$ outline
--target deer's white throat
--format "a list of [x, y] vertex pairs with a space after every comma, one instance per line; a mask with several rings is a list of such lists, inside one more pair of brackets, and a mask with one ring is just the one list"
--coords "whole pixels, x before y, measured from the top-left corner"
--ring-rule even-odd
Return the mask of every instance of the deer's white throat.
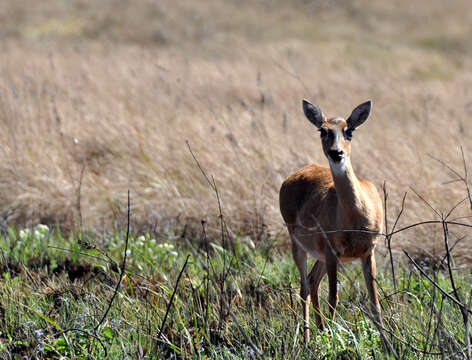
[[329, 160], [330, 167], [332, 172], [334, 176], [342, 175], [346, 173], [346, 159], [343, 157], [340, 161], [336, 162]]

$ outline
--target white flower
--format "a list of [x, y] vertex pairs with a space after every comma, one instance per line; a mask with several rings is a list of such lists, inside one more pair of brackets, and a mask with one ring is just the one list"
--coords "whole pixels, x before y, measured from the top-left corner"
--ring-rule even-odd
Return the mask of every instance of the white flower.
[[25, 240], [30, 234], [30, 229], [22, 229], [21, 231], [20, 229], [19, 235], [22, 240]]
[[45, 233], [49, 231], [49, 229], [47, 225], [42, 224], [38, 224], [36, 227], [36, 231], [37, 230], [40, 232]]

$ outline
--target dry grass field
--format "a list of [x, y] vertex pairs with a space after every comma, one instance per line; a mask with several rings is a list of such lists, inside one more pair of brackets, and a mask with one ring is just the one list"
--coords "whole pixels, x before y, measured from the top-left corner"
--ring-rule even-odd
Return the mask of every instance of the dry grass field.
[[[187, 139], [200, 162], [219, 186], [225, 213], [232, 230], [260, 237], [266, 230], [270, 236], [286, 236], [278, 208], [278, 188], [285, 177], [299, 167], [312, 162], [326, 163], [315, 129], [303, 118], [300, 102], [305, 97], [318, 104], [330, 116], [347, 116], [354, 106], [370, 97], [374, 104], [372, 120], [354, 135], [353, 163], [357, 173], [380, 186], [385, 181], [388, 187], [391, 221], [397, 214], [404, 191], [409, 191], [403, 224], [435, 218], [435, 214], [412, 192], [411, 187], [439, 210], [446, 211], [465, 196], [465, 186], [457, 182], [445, 185], [452, 175], [430, 155], [462, 171], [460, 144], [469, 162], [472, 157], [472, 84], [470, 31], [472, 15], [468, 1], [381, 2], [357, 1], [225, 1], [135, 1], [54, 1], [45, 2], [17, 1], [0, 4], [1, 71], [0, 108], [0, 213], [4, 222], [30, 225], [39, 222], [71, 229], [78, 223], [79, 185], [81, 214], [85, 227], [99, 229], [121, 221], [127, 189], [131, 189], [134, 216], [139, 224], [198, 224], [203, 217], [213, 223], [217, 213], [214, 197], [185, 145]], [[429, 228], [407, 232], [394, 240], [394, 246], [434, 252], [436, 230]], [[470, 240], [458, 243], [455, 254], [469, 260]], [[471, 215], [465, 204], [457, 215]]]
[[[126, 352], [130, 358], [254, 358], [259, 348], [267, 358], [382, 359], [379, 335], [362, 310], [366, 301], [360, 268], [350, 267], [341, 282], [339, 318], [328, 322], [328, 331], [315, 333], [313, 344], [301, 345], [296, 291], [297, 273], [288, 248], [288, 235], [279, 212], [278, 191], [285, 177], [312, 161], [327, 165], [316, 129], [304, 118], [300, 100], [307, 97], [329, 116], [347, 116], [356, 105], [372, 98], [373, 110], [370, 120], [353, 135], [352, 162], [357, 174], [374, 182], [380, 190], [387, 183], [389, 230], [401, 209], [404, 192], [408, 193], [398, 228], [422, 221], [438, 220], [468, 195], [466, 185], [451, 169], [464, 176], [464, 164], [472, 169], [472, 7], [469, 0], [370, 1], [328, 0], [191, 1], [148, 0], [17, 0], [0, 2], [0, 248], [0, 357], [87, 358], [102, 357], [117, 358]], [[408, 250], [448, 292], [453, 290], [452, 271], [464, 303], [470, 287], [471, 230], [450, 225], [448, 233], [454, 267], [447, 272], [443, 228], [438, 224], [413, 227], [392, 237], [398, 279], [392, 283], [386, 246], [381, 242], [377, 257], [381, 265], [378, 278], [386, 327], [399, 358], [465, 358], [469, 325], [462, 325], [461, 311], [411, 266], [401, 250]], [[132, 226], [127, 264], [119, 272], [117, 263], [122, 261], [128, 189], [131, 195]], [[205, 172], [216, 182], [228, 231], [220, 229], [218, 201], [189, 150], [189, 146]], [[470, 201], [463, 201], [448, 218], [471, 225]], [[220, 243], [220, 236], [230, 236], [232, 248]], [[201, 220], [207, 221], [204, 235]]]

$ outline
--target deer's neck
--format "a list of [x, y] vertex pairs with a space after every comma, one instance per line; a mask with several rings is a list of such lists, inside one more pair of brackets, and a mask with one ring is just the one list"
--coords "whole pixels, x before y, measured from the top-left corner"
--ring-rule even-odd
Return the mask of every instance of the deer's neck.
[[362, 214], [364, 200], [362, 196], [362, 191], [361, 186], [357, 177], [355, 174], [351, 164], [350, 159], [345, 159], [339, 163], [334, 163], [330, 162], [330, 166], [336, 191], [339, 206], [338, 211], [341, 211], [341, 215], [347, 220], [355, 221], [354, 219], [357, 215]]

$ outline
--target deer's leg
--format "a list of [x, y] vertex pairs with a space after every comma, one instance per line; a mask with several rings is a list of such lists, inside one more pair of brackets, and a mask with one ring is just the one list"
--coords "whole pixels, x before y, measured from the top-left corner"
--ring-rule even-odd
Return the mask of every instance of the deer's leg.
[[337, 256], [333, 252], [333, 250], [328, 247], [325, 254], [326, 258], [326, 270], [328, 275], [329, 287], [329, 296], [328, 301], [330, 308], [331, 318], [334, 319], [335, 312], [337, 305], [338, 301], [337, 286], [337, 274], [338, 260]]
[[310, 291], [307, 276], [307, 255], [305, 251], [301, 248], [292, 240], [292, 251], [295, 262], [300, 274], [300, 283], [301, 287], [300, 291], [301, 303], [303, 311], [304, 327], [304, 340], [307, 344], [310, 338], [309, 329], [309, 300], [308, 296]]
[[319, 329], [322, 330], [324, 329], [324, 323], [322, 317], [321, 318], [319, 291], [320, 283], [323, 277], [327, 272], [326, 268], [326, 264], [322, 261], [318, 260], [313, 267], [313, 268], [308, 276], [309, 281], [311, 289], [311, 300], [315, 309], [315, 318]]
[[362, 266], [365, 280], [371, 303], [372, 313], [376, 321], [382, 326], [382, 319], [381, 315], [380, 304], [378, 298], [376, 283], [376, 265], [375, 258], [373, 252], [362, 260]]
[[[380, 304], [378, 298], [376, 283], [376, 264], [373, 250], [372, 253], [362, 260], [363, 271], [369, 295], [371, 301], [371, 305], [372, 313], [376, 322], [382, 327], [383, 327]], [[380, 335], [382, 342], [384, 348], [387, 353], [391, 353], [391, 345], [385, 336], [384, 331], [380, 327]]]

